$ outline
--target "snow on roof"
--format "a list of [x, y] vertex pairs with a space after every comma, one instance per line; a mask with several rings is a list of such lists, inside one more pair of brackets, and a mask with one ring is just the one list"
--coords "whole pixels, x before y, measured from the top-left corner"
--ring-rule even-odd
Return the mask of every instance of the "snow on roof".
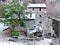
[[41, 7], [46, 7], [46, 5], [44, 4], [30, 4], [28, 5], [29, 9], [31, 6], [31, 8], [36, 7], [36, 8]]
[[4, 26], [4, 24], [2, 23], [0, 23], [0, 32], [1, 32], [6, 29], [10, 27], [8, 26]]

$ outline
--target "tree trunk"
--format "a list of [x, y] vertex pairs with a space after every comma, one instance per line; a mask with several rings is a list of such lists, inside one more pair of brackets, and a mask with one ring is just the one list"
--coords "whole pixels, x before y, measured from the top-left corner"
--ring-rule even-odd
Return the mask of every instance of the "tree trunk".
[[13, 24], [12, 26], [12, 31], [14, 31], [15, 30], [15, 26]]

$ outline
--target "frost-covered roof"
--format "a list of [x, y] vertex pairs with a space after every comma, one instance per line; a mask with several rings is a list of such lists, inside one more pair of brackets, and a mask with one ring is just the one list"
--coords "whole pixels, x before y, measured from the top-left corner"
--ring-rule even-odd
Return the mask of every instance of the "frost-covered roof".
[[2, 23], [0, 23], [0, 32], [1, 32], [6, 29], [10, 27], [8, 26], [4, 26], [4, 24]]
[[30, 4], [28, 5], [29, 9], [31, 6], [31, 8], [36, 7], [36, 8], [41, 7], [46, 7], [46, 5], [44, 4]]

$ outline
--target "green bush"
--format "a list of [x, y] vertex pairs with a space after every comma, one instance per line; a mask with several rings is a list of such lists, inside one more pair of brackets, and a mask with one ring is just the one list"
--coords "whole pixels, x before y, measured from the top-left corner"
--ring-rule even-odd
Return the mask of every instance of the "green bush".
[[13, 39], [14, 38], [18, 38], [19, 34], [19, 32], [17, 31], [13, 31], [12, 34]]

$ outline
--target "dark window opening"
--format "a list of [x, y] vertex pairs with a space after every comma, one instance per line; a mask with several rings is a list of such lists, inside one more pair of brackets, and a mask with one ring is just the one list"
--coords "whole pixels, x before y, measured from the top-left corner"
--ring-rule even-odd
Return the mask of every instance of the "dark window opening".
[[41, 11], [41, 7], [39, 10]]
[[41, 21], [38, 23], [43, 23]]
[[34, 7], [33, 10], [34, 12]]
[[30, 13], [30, 17], [32, 17], [32, 13]]
[[43, 17], [41, 15], [38, 16]]

